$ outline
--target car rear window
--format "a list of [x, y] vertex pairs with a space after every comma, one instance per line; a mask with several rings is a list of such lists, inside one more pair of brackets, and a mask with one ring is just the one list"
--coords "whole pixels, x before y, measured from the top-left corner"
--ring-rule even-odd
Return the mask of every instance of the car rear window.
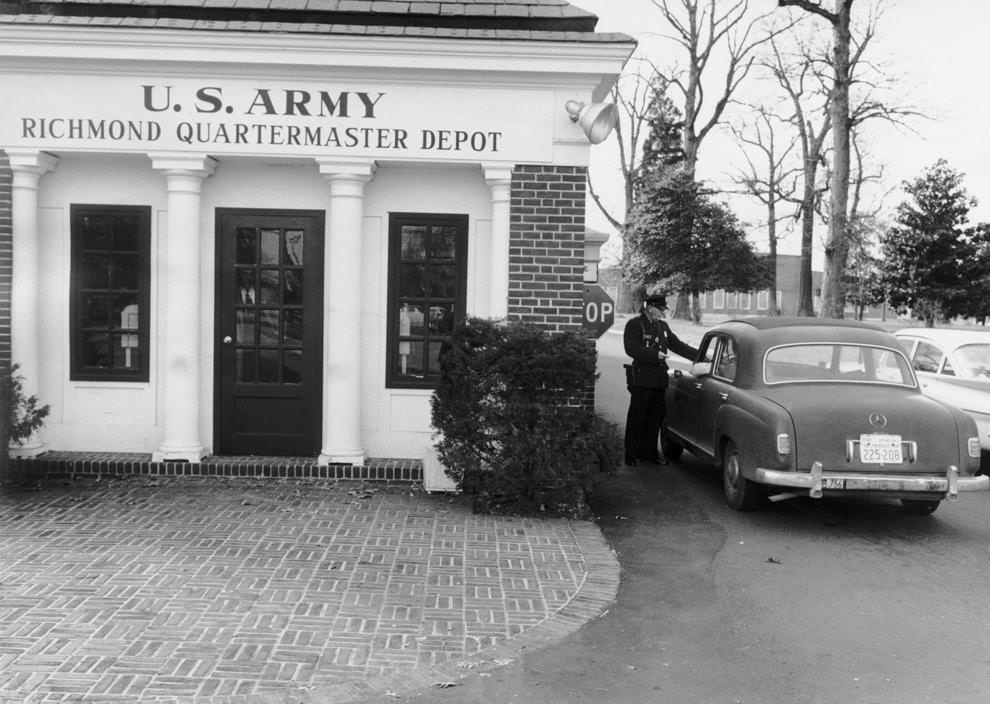
[[810, 382], [884, 383], [914, 387], [915, 383], [908, 361], [902, 352], [897, 349], [845, 343], [811, 343], [780, 346], [771, 349], [765, 354], [764, 367], [764, 379], [767, 384]]
[[960, 367], [960, 374], [971, 378], [990, 379], [990, 344], [968, 344], [960, 347], [955, 354]]

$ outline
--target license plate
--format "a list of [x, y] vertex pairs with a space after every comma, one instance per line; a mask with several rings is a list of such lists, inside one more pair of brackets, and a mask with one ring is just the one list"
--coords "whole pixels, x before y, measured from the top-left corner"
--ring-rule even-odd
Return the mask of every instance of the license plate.
[[846, 484], [844, 479], [836, 478], [822, 477], [822, 489], [845, 489]]
[[889, 434], [861, 434], [860, 439], [860, 461], [865, 464], [899, 464], [903, 462], [901, 436]]

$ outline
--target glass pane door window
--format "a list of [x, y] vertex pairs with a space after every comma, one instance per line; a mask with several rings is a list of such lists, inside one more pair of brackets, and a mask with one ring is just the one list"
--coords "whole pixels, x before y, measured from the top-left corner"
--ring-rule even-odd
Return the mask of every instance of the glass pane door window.
[[145, 381], [149, 380], [148, 359], [150, 252], [150, 207], [93, 205], [72, 205], [71, 210], [71, 331], [70, 378], [74, 380], [106, 380]]
[[440, 373], [439, 358], [442, 347], [448, 341], [456, 320], [464, 315], [466, 291], [467, 216], [447, 215], [392, 214], [390, 221], [388, 324], [389, 328], [388, 381], [389, 387], [432, 387]]
[[300, 229], [241, 227], [237, 229], [234, 286], [236, 332], [234, 341], [236, 360], [235, 382], [297, 384], [302, 382], [301, 361], [303, 341], [303, 302], [302, 293], [305, 274], [303, 257], [304, 231]]

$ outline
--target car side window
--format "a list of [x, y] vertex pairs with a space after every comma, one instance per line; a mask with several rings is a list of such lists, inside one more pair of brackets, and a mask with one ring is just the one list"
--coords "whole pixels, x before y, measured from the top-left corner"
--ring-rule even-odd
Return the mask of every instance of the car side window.
[[912, 354], [914, 346], [917, 341], [915, 338], [906, 337], [898, 336], [897, 339], [904, 351], [908, 358], [912, 358]]
[[710, 365], [714, 359], [718, 340], [716, 336], [712, 335], [704, 338], [699, 349], [698, 361], [694, 364], [699, 365], [708, 365], [709, 369], [705, 371], [710, 371]]
[[734, 340], [728, 337], [722, 337], [718, 352], [717, 359], [714, 371], [715, 375], [730, 381], [735, 379], [737, 368], [737, 361], [736, 346]]
[[930, 343], [923, 341], [919, 341], [912, 358], [912, 365], [915, 370], [930, 373], [938, 373], [945, 354], [938, 347]]

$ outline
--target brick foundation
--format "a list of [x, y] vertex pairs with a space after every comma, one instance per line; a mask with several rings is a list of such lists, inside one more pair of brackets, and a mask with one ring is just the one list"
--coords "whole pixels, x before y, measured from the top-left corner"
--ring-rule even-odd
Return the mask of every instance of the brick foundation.
[[59, 452], [52, 451], [33, 458], [15, 458], [10, 460], [12, 472], [22, 481], [39, 480], [53, 476], [205, 476], [265, 478], [303, 478], [337, 480], [358, 480], [415, 483], [421, 482], [423, 477], [422, 462], [417, 459], [369, 459], [362, 465], [334, 464], [321, 466], [313, 458], [261, 457], [206, 457], [200, 462], [153, 462], [150, 455], [138, 453]]
[[[4, 151], [0, 149], [0, 380], [5, 380], [11, 365], [11, 300], [12, 278], [12, 173], [7, 155]], [[7, 481], [10, 471], [7, 453], [8, 441], [6, 423], [0, 421], [0, 482]], [[0, 418], [5, 418], [9, 406], [6, 385], [0, 382]]]

